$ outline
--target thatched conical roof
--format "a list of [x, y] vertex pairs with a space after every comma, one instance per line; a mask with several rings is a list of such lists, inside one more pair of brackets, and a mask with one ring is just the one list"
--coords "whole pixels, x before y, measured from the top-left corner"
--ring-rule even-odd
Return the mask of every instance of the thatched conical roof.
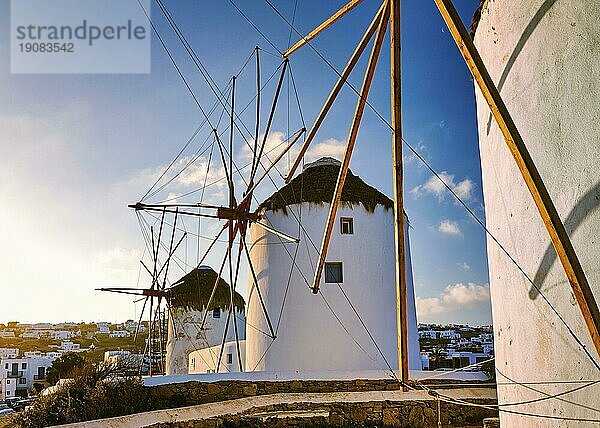
[[[202, 311], [218, 308], [225, 310], [229, 308], [231, 295], [229, 284], [220, 277], [216, 291], [209, 308], [208, 303], [217, 278], [217, 273], [211, 268], [207, 266], [201, 266], [194, 269], [177, 281], [174, 284], [170, 290], [170, 306]], [[240, 293], [234, 292], [234, 306], [239, 311], [243, 311], [246, 303]]]
[[[340, 162], [332, 158], [325, 157], [307, 165], [302, 173], [297, 176], [288, 184], [268, 198], [260, 205], [259, 209], [275, 211], [282, 210], [285, 214], [287, 206], [304, 202], [319, 204], [331, 202], [336, 185], [340, 167]], [[367, 184], [359, 177], [355, 175], [349, 170], [345, 180], [341, 198], [342, 203], [350, 206], [362, 204], [368, 212], [373, 212], [376, 206], [380, 205], [387, 209], [393, 208], [393, 201], [375, 188]]]

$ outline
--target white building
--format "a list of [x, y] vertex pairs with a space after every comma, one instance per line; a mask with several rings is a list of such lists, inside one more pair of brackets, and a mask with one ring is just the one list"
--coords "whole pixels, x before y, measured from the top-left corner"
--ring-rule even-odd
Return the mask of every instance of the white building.
[[49, 323], [36, 323], [31, 326], [31, 328], [34, 330], [51, 330], [54, 328], [53, 324]]
[[19, 337], [24, 338], [34, 338], [38, 339], [48, 335], [48, 333], [44, 331], [26, 331], [19, 335]]
[[[228, 325], [225, 341], [235, 341], [234, 319], [227, 321], [230, 302], [230, 286], [220, 277], [217, 290], [210, 307], [206, 307], [217, 278], [217, 273], [211, 268], [207, 266], [200, 266], [176, 281], [171, 289], [169, 299], [172, 317], [169, 317], [168, 328], [166, 367], [166, 374], [183, 374], [188, 373], [189, 355], [192, 351], [213, 347], [222, 343], [226, 325]], [[245, 303], [243, 298], [237, 291], [234, 295], [235, 321], [237, 325], [238, 337], [240, 341], [245, 339], [245, 318], [244, 309]], [[200, 329], [205, 313], [206, 317], [204, 329]], [[216, 361], [213, 362], [212, 370], [216, 370]]]
[[[479, 353], [467, 351], [452, 351], [451, 353], [449, 349], [448, 356], [452, 361], [453, 368], [459, 368], [468, 366], [476, 364], [484, 361], [490, 359], [490, 355], [483, 353]], [[474, 367], [473, 370], [478, 370], [478, 368]]]
[[109, 351], [105, 351], [103, 362], [110, 364], [116, 364], [131, 357], [131, 352], [126, 350], [113, 350]]
[[59, 351], [66, 352], [82, 352], [84, 351], [78, 343], [74, 343], [71, 341], [62, 341], [60, 347], [59, 346]]
[[97, 331], [97, 333], [102, 334], [108, 334], [110, 333], [110, 329], [108, 323], [109, 322], [100, 322], [96, 323]]
[[0, 331], [0, 338], [10, 338], [15, 337], [15, 335], [14, 331], [8, 330], [4, 330]]
[[482, 352], [486, 354], [491, 355], [494, 353], [494, 346], [493, 342], [490, 342], [486, 343], [482, 343]]
[[49, 335], [55, 340], [66, 340], [70, 339], [75, 335], [70, 331], [61, 330], [57, 331], [52, 331]]
[[[245, 371], [245, 367], [246, 353], [245, 355], [246, 344], [245, 340], [239, 340], [240, 352], [242, 367], [241, 371], [238, 356], [236, 342], [234, 341], [225, 343], [222, 353], [220, 344], [212, 347], [192, 351], [189, 356], [189, 366], [188, 371], [190, 374], [203, 373], [213, 373], [220, 372], [220, 373]], [[216, 370], [219, 360], [219, 356], [221, 360], [218, 371]]]
[[425, 352], [423, 352], [420, 354], [421, 358], [421, 362], [422, 370], [429, 370], [430, 364], [430, 360], [429, 355]]
[[[385, 370], [398, 367], [398, 344], [393, 201], [349, 172], [346, 181], [320, 285], [320, 293], [316, 295], [309, 289], [328, 213], [331, 199], [339, 171], [339, 162], [329, 158], [324, 158], [306, 166], [302, 174], [263, 203], [259, 209], [264, 222], [289, 236], [299, 236], [298, 218], [302, 217], [301, 242], [293, 265], [294, 245], [283, 244], [280, 237], [254, 225], [250, 227], [251, 256], [272, 325], [278, 329], [277, 338], [272, 339], [251, 275], [248, 284], [247, 323], [255, 327], [246, 329], [246, 369], [250, 371], [342, 371]], [[407, 223], [406, 228], [409, 354], [409, 367], [421, 370]], [[379, 348], [373, 342], [369, 334], [373, 337]], [[356, 314], [348, 302], [353, 304]]]
[[131, 336], [131, 333], [127, 330], [114, 330], [109, 333], [109, 337], [114, 338], [126, 338]]
[[1, 398], [4, 399], [19, 396], [26, 396], [35, 383], [39, 383], [44, 384], [47, 370], [51, 365], [53, 359], [46, 357], [38, 358], [4, 359], [0, 362], [0, 382], [2, 386]]
[[[474, 40], [478, 50], [501, 94], [564, 224], [596, 300], [600, 302], [600, 240], [597, 235], [600, 228], [600, 154], [598, 138], [600, 134], [600, 91], [599, 42], [600, 4], [596, 1], [503, 0], [484, 2]], [[557, 257], [544, 224], [504, 139], [480, 91], [476, 89], [478, 127], [485, 203], [486, 225], [537, 286], [531, 284], [496, 244], [489, 238], [487, 247], [497, 370], [515, 381], [498, 383], [498, 404], [521, 402], [544, 396], [522, 387], [520, 383], [544, 381], [556, 385], [583, 379], [598, 379], [598, 355], [561, 263]], [[529, 418], [504, 412], [500, 413], [501, 427], [588, 427], [591, 423], [580, 419], [598, 420], [600, 404], [600, 384], [568, 393], [568, 400], [542, 400], [521, 406], [510, 406], [511, 410], [531, 414], [560, 416], [554, 419]], [[560, 394], [568, 388], [542, 388], [545, 394]], [[583, 346], [591, 353], [591, 359], [583, 351]], [[554, 309], [560, 314], [567, 326], [555, 314]], [[575, 419], [566, 422], [561, 417]], [[577, 342], [570, 331], [582, 342]]]
[[457, 340], [461, 338], [460, 334], [453, 330], [443, 330], [439, 332], [439, 338], [453, 340]]
[[[126, 331], [127, 330], [131, 332], [135, 332], [138, 328], [138, 322], [137, 322], [133, 320], [128, 320], [124, 323], [124, 327]], [[144, 326], [140, 324], [140, 331], [143, 331], [141, 328]]]
[[422, 330], [418, 331], [419, 338], [428, 339], [436, 339], [440, 336], [438, 335], [439, 331], [433, 330], [432, 330]]
[[0, 348], [0, 360], [3, 359], [11, 359], [18, 358], [19, 354], [19, 349], [17, 348]]

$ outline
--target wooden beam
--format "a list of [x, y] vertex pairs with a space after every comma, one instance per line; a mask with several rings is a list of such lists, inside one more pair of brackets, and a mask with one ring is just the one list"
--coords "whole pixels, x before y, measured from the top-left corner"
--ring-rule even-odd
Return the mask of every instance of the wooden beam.
[[[399, 377], [405, 384], [409, 378], [408, 349], [407, 300], [405, 235], [405, 223], [403, 199], [403, 175], [401, 97], [401, 5], [400, 0], [390, 0], [391, 4], [390, 20], [391, 78], [391, 109], [392, 137], [392, 162], [394, 179], [393, 183], [394, 195], [395, 252], [395, 260], [397, 307], [398, 357], [399, 367]], [[404, 385], [403, 390], [408, 391]]]
[[291, 181], [304, 156], [322, 123], [347, 80], [375, 32], [380, 21], [387, 0], [385, 0], [370, 24], [346, 65], [339, 78], [331, 91], [308, 134], [285, 180], [287, 184]]
[[360, 3], [363, 1], [361, 0], [351, 0], [339, 10], [336, 12], [329, 18], [312, 31], [306, 36], [299, 41], [286, 51], [283, 53], [283, 57], [287, 57], [307, 43], [343, 16], [350, 11]]
[[600, 356], [600, 312], [589, 284], [569, 237], [542, 179], [510, 114], [483, 62], [474, 44], [468, 34], [451, 0], [434, 0], [437, 6], [484, 97], [487, 102], [514, 159], [533, 198], [570, 283], [580, 309], [596, 350]]
[[[232, 76], [232, 81], [231, 102], [230, 125], [229, 148], [229, 170], [231, 174], [229, 184], [229, 207], [234, 209], [235, 203], [235, 194], [233, 176], [233, 150], [234, 128], [235, 106], [235, 98], [236, 76]], [[232, 225], [230, 225], [230, 230], [232, 230]]]
[[219, 219], [236, 220], [248, 220], [257, 221], [261, 217], [256, 213], [250, 213], [245, 210], [239, 209], [237, 206], [236, 208], [220, 207], [217, 211], [217, 216]]
[[255, 166], [256, 158], [257, 154], [259, 133], [260, 123], [260, 97], [261, 93], [260, 72], [260, 63], [259, 48], [257, 45], [255, 49], [256, 63], [256, 101], [255, 124], [255, 131], [252, 164], [251, 171], [253, 171]]
[[337, 210], [340, 203], [344, 184], [361, 121], [367, 101], [370, 88], [384, 39], [389, 19], [389, 1], [386, 1], [386, 5], [380, 21], [377, 33], [366, 70], [350, 131], [346, 148], [338, 176], [337, 182], [330, 208], [325, 230], [319, 253], [319, 260], [315, 273], [312, 286], [312, 290], [314, 294], [318, 294], [322, 271], [326, 258], [329, 244], [336, 219]]

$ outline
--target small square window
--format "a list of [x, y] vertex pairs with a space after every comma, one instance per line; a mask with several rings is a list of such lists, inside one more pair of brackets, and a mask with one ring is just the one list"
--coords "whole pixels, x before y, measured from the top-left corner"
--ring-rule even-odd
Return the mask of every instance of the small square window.
[[26, 384], [26, 378], [20, 378], [19, 380], [19, 384]]
[[233, 360], [232, 355], [232, 353], [228, 353], [227, 356], [227, 364], [232, 364]]
[[10, 384], [10, 379], [7, 379], [6, 382], [6, 384]]
[[341, 234], [353, 234], [353, 218], [347, 217], [340, 217]]
[[214, 308], [213, 311], [213, 318], [220, 318], [221, 312], [220, 308]]
[[27, 363], [22, 363], [22, 368], [24, 371], [27, 367]]
[[325, 283], [339, 283], [339, 284], [343, 283], [343, 275], [342, 262], [325, 262]]

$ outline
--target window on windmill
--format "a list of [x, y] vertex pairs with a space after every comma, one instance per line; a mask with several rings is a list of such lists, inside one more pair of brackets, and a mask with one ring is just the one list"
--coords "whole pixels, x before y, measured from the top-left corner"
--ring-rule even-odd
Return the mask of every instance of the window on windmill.
[[214, 308], [213, 311], [213, 318], [220, 318], [220, 314], [221, 314], [220, 308]]
[[227, 362], [228, 364], [232, 364], [233, 360], [232, 355], [232, 353], [228, 353], [227, 356]]
[[341, 234], [348, 234], [352, 235], [353, 233], [353, 218], [347, 217], [340, 217]]
[[19, 380], [19, 384], [26, 384], [26, 378], [20, 378]]
[[343, 273], [342, 262], [325, 262], [325, 283], [339, 283], [339, 284], [343, 283]]

